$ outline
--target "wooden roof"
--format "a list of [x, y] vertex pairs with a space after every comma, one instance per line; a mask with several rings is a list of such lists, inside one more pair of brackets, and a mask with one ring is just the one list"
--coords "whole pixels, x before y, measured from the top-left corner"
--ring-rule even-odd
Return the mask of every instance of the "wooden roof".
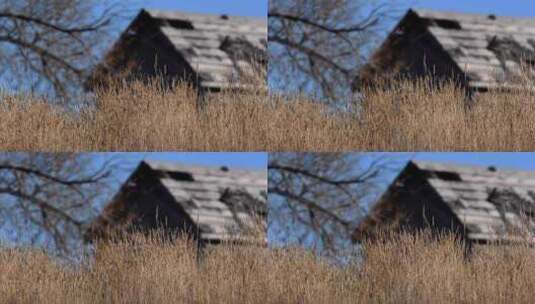
[[[399, 176], [409, 171], [424, 178], [423, 187], [431, 187], [442, 201], [426, 202], [432, 204], [445, 204], [457, 218], [464, 227], [467, 238], [474, 241], [490, 241], [502, 239], [514, 240], [519, 236], [510, 234], [511, 229], [522, 229], [529, 228], [532, 234], [535, 230], [535, 172], [499, 169], [492, 167], [487, 168], [482, 167], [454, 165], [416, 161], [411, 161]], [[416, 198], [422, 189], [404, 189], [404, 184], [400, 187], [393, 187], [391, 191], [406, 191]], [[395, 180], [393, 184], [399, 182]]]
[[535, 62], [535, 19], [506, 17], [491, 15], [483, 15], [414, 9], [410, 9], [391, 35], [399, 35], [401, 30], [416, 18], [436, 40], [444, 51], [467, 78], [469, 88], [486, 89], [509, 84], [515, 86], [511, 79], [520, 75], [521, 67], [532, 66]]
[[[160, 216], [178, 216], [187, 218], [186, 222], [193, 225], [188, 228], [203, 242], [237, 241], [242, 242], [259, 242], [258, 236], [250, 233], [266, 227], [267, 174], [266, 170], [247, 170], [222, 167], [208, 167], [184, 165], [173, 163], [146, 160], [141, 162], [121, 188], [116, 196], [104, 209], [101, 215], [90, 225], [86, 238], [90, 240], [106, 235], [108, 229], [125, 229], [134, 228], [128, 218], [136, 218], [140, 216], [139, 212], [153, 214], [160, 212]], [[153, 211], [169, 203], [173, 210], [182, 210], [178, 213], [161, 214], [170, 208], [162, 208], [158, 211]], [[137, 228], [153, 229], [158, 227], [142, 227]], [[145, 195], [147, 199], [140, 198]]]
[[266, 53], [267, 41], [267, 19], [261, 18], [220, 15], [214, 15], [154, 10], [145, 10], [153, 19], [157, 20], [161, 31], [169, 40], [175, 48], [185, 59], [200, 78], [201, 86], [209, 88], [223, 88], [238, 82], [240, 74], [253, 72], [255, 67], [251, 65], [252, 57], [248, 60], [240, 59], [234, 62], [231, 55], [222, 49], [222, 44], [230, 39], [244, 39], [262, 53]]
[[[429, 183], [457, 216], [460, 222], [464, 225], [470, 239], [477, 240], [496, 240], [504, 237], [503, 235], [512, 226], [522, 228], [523, 213], [528, 214], [535, 210], [535, 172], [529, 172], [465, 166], [459, 166], [420, 162], [413, 162], [419, 169], [425, 172]], [[514, 195], [506, 201], [514, 206], [502, 206], [498, 200], [493, 200], [493, 196], [497, 199], [500, 192]], [[450, 175], [446, 173], [453, 173], [456, 175]], [[456, 176], [461, 180], [455, 180]]]
[[[152, 161], [144, 161], [154, 170], [165, 174], [159, 174], [160, 181], [172, 195], [177, 203], [185, 210], [200, 231], [200, 238], [204, 240], [215, 240], [220, 241], [235, 237], [246, 227], [253, 227], [255, 223], [255, 213], [265, 213], [267, 193], [267, 171], [256, 171], [235, 169], [191, 166]], [[258, 204], [253, 206], [236, 205], [231, 207], [223, 198], [225, 191], [243, 191], [252, 196]], [[177, 173], [189, 173], [194, 180], [183, 179]]]

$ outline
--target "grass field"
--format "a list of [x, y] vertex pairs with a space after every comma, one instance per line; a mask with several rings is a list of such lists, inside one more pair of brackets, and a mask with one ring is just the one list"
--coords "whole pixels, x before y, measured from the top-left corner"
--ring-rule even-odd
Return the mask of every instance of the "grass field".
[[463, 92], [448, 84], [437, 90], [423, 81], [417, 84], [400, 83], [387, 90], [365, 93], [362, 112], [351, 114], [333, 114], [320, 105], [308, 101], [304, 98], [285, 99], [277, 96], [269, 96], [261, 90], [247, 93], [230, 92], [210, 97], [206, 107], [200, 111], [196, 105], [196, 93], [183, 85], [172, 91], [165, 91], [154, 85], [134, 84], [130, 86], [121, 86], [98, 95], [99, 108], [79, 114], [66, 113], [44, 101], [32, 101], [25, 98], [4, 96], [0, 106], [0, 150], [93, 151], [155, 151], [166, 150], [209, 151], [326, 151], [359, 150], [408, 151], [423, 150], [506, 151], [535, 150], [535, 92], [526, 90], [505, 93], [497, 91], [476, 97], [475, 105], [466, 108]]
[[1, 250], [0, 255], [0, 301], [12, 303], [160, 303], [416, 303], [531, 303], [535, 282], [535, 253], [531, 248], [498, 246], [477, 250], [470, 259], [465, 259], [461, 246], [453, 239], [447, 237], [438, 242], [430, 242], [426, 236], [409, 236], [405, 235], [387, 242], [365, 245], [365, 263], [343, 267], [331, 265], [309, 252], [298, 249], [270, 249], [254, 247], [218, 246], [199, 257], [192, 243], [184, 241], [173, 244], [165, 244], [153, 239], [135, 238], [127, 242], [100, 247], [94, 261], [80, 268], [61, 266], [42, 253], [26, 250]]

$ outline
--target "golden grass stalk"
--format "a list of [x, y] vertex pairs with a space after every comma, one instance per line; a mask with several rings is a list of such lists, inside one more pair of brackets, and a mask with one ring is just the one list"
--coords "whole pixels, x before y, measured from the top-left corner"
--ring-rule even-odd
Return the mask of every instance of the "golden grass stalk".
[[145, 84], [115, 85], [109, 90], [97, 94], [98, 108], [74, 114], [63, 111], [44, 101], [25, 98], [4, 96], [0, 104], [0, 150], [79, 151], [149, 151], [171, 150], [204, 151], [323, 151], [368, 150], [409, 151], [419, 150], [510, 151], [535, 150], [535, 94], [527, 86], [509, 91], [497, 90], [476, 96], [474, 105], [467, 107], [464, 92], [448, 82], [439, 87], [430, 85], [428, 81], [422, 80], [415, 83], [401, 81], [385, 89], [365, 92], [361, 111], [357, 113], [333, 113], [326, 108], [303, 97], [287, 98], [267, 94], [263, 88], [249, 92], [229, 91], [208, 96], [206, 105], [202, 110], [197, 107], [197, 92], [185, 85], [178, 85], [172, 90], [165, 90], [156, 82]]
[[306, 250], [295, 248], [271, 249], [254, 246], [240, 246], [229, 244], [211, 247], [199, 254], [193, 241], [184, 239], [173, 243], [163, 241], [159, 238], [136, 236], [118, 243], [109, 243], [98, 245], [94, 259], [78, 267], [62, 266], [41, 252], [21, 249], [3, 249], [0, 253], [0, 301], [18, 303], [102, 303], [147, 303], [162, 302], [185, 303], [506, 303], [531, 303], [535, 282], [535, 251], [528, 246], [481, 246], [475, 248], [473, 255], [466, 259], [458, 241], [448, 235], [434, 240], [426, 234], [409, 235], [405, 234], [381, 242], [367, 243], [363, 246], [365, 258], [361, 264], [335, 267]]

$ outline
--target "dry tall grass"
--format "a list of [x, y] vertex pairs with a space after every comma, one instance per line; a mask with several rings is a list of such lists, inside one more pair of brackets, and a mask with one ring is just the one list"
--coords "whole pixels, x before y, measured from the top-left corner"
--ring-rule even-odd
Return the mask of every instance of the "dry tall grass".
[[363, 110], [359, 114], [348, 115], [328, 114], [325, 108], [301, 98], [290, 100], [274, 96], [268, 96], [262, 91], [245, 93], [229, 92], [211, 97], [205, 109], [200, 111], [196, 108], [196, 93], [183, 85], [172, 91], [164, 91], [156, 85], [133, 84], [129, 86], [120, 86], [98, 95], [99, 109], [94, 111], [86, 111], [80, 115], [67, 114], [42, 101], [29, 102], [26, 98], [4, 97], [0, 105], [0, 150], [93, 151], [144, 151], [148, 150], [227, 151], [289, 151], [392, 150], [403, 151], [426, 150], [491, 150], [535, 150], [535, 95], [533, 90], [518, 90], [507, 93], [497, 91], [477, 97], [477, 103], [469, 110], [465, 105], [464, 93], [449, 84], [441, 88], [431, 87], [424, 81], [415, 84], [401, 82], [387, 90], [366, 93]]
[[410, 236], [406, 235], [383, 243], [365, 245], [366, 260], [363, 264], [344, 267], [330, 265], [308, 252], [297, 249], [282, 249], [278, 250], [254, 247], [221, 246], [211, 249], [200, 259], [192, 242], [184, 241], [168, 245], [153, 239], [141, 238], [101, 247], [92, 263], [80, 268], [62, 267], [42, 253], [22, 250], [1, 250], [0, 255], [0, 301], [14, 303], [52, 302], [57, 303], [285, 303], [531, 303], [535, 282], [535, 251], [527, 247], [493, 247], [478, 250], [469, 260], [464, 257], [462, 249], [453, 238], [445, 238], [437, 242], [430, 242], [426, 236]]

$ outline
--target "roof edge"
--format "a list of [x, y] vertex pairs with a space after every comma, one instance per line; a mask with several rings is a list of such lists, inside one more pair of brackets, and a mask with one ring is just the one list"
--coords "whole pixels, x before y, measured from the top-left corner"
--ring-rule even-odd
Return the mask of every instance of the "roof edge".
[[[154, 8], [141, 8], [146, 12], [152, 17], [154, 18], [175, 19], [171, 17], [171, 15], [180, 16], [188, 16], [212, 18], [232, 18], [246, 20], [261, 22], [267, 22], [267, 17], [252, 16], [238, 15], [233, 15], [225, 13], [219, 13], [221, 14], [213, 13], [202, 13], [190, 11], [174, 10], [165, 10]], [[182, 20], [182, 18], [178, 18], [175, 20]], [[184, 20], [188, 20], [186, 17]]]
[[161, 166], [165, 166], [171, 169], [175, 169], [178, 171], [184, 170], [185, 171], [192, 169], [220, 170], [224, 171], [237, 172], [242, 172], [259, 173], [257, 174], [263, 173], [267, 174], [267, 170], [261, 169], [253, 169], [234, 167], [228, 167], [224, 165], [220, 166], [215, 165], [211, 166], [212, 165], [207, 165], [187, 164], [187, 163], [168, 161], [143, 159], [145, 160], [140, 161], [154, 170], [162, 170], [155, 167]]
[[[354, 81], [352, 85], [353, 90], [357, 90], [358, 82], [363, 74], [367, 72], [367, 70], [373, 69], [374, 64], [376, 61], [375, 57], [382, 51], [387, 48], [389, 43], [393, 38], [396, 33], [396, 30], [401, 27], [406, 23], [409, 22], [410, 18], [416, 18], [420, 20], [426, 20], [426, 18], [422, 17], [418, 10], [411, 8], [410, 7], [407, 11], [394, 27], [391, 30], [381, 44], [371, 54], [369, 58], [365, 64], [360, 68]], [[446, 55], [454, 69], [454, 71], [464, 78], [464, 82], [468, 84], [471, 80], [451, 56], [440, 42], [429, 30], [427, 25], [424, 30], [434, 41], [434, 42], [439, 48], [442, 53]]]

